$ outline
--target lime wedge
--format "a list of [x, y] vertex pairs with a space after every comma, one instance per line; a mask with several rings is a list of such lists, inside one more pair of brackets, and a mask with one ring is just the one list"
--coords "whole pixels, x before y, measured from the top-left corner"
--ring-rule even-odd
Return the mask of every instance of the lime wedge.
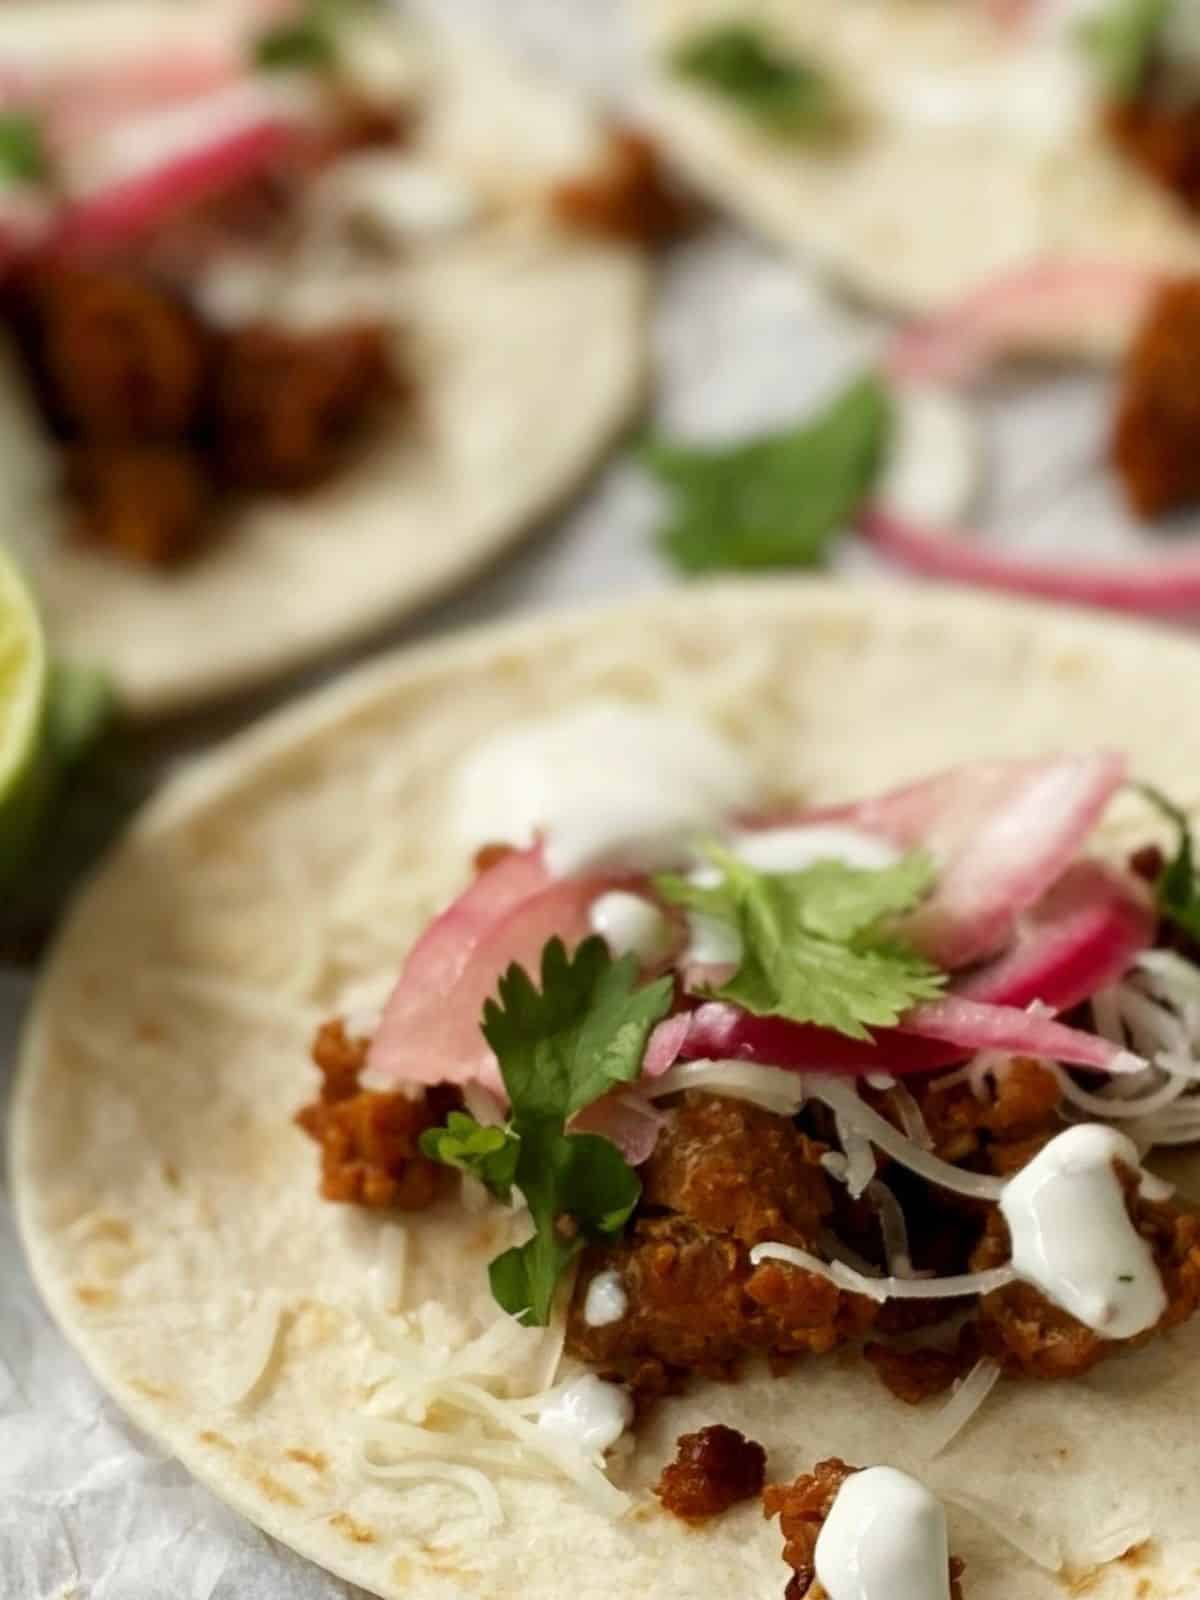
[[43, 738], [50, 670], [45, 636], [32, 594], [11, 558], [0, 545], [0, 881], [16, 867], [38, 821], [46, 778]]

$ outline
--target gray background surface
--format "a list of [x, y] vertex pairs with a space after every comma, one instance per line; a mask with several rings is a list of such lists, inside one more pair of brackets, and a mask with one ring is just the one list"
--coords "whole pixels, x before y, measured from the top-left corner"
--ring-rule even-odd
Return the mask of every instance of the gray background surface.
[[[0, 1595], [5, 1600], [323, 1600], [353, 1592], [253, 1531], [145, 1443], [100, 1395], [42, 1313], [23, 1269], [7, 1206], [0, 1190]], [[880, 337], [870, 320], [839, 308], [800, 272], [726, 227], [716, 224], [668, 262], [654, 330], [658, 374], [657, 417], [672, 430], [702, 436], [728, 436], [792, 417], [839, 376], [862, 364]], [[1136, 537], [1119, 514], [1110, 482], [1087, 469], [1098, 461], [1107, 403], [1103, 383], [1061, 376], [1029, 390], [992, 395], [982, 409], [1000, 491], [986, 492], [981, 513], [995, 536], [1032, 548], [1127, 548]], [[647, 590], [669, 582], [650, 545], [657, 510], [653, 491], [624, 455], [606, 468], [569, 513], [471, 590], [394, 636], [400, 643], [479, 620]], [[636, 73], [615, 0], [428, 0], [440, 18], [486, 27], [512, 47], [606, 97], [637, 106]], [[0, 972], [0, 1095], [29, 987], [24, 977]], [[164, 749], [173, 757], [245, 718], [245, 706], [194, 726]], [[869, 557], [850, 549], [840, 559], [847, 568], [871, 567]]]

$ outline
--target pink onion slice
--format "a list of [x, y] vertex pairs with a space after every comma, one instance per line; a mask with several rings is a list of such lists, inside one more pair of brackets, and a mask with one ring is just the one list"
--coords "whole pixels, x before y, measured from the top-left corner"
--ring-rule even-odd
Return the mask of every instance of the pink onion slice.
[[687, 1038], [691, 1023], [691, 1013], [685, 1011], [668, 1018], [656, 1026], [650, 1036], [643, 1061], [643, 1075], [652, 1079], [663, 1076], [677, 1061]]
[[1142, 882], [1093, 859], [1075, 862], [1021, 923], [1013, 948], [955, 984], [955, 994], [1000, 1005], [1024, 1007], [1037, 1000], [1054, 1011], [1066, 1011], [1122, 977], [1135, 957], [1152, 942], [1156, 921], [1149, 894]]
[[741, 1059], [800, 1071], [857, 1075], [882, 1071], [902, 1075], [924, 1072], [959, 1061], [983, 1049], [1042, 1057], [1069, 1064], [1113, 1071], [1122, 1069], [1124, 1053], [1110, 1041], [1015, 1007], [993, 1005], [953, 994], [914, 1009], [897, 1030], [882, 1030], [870, 1044], [814, 1027], [769, 1017], [757, 1017], [721, 1002], [710, 1002], [697, 1009], [681, 1053], [685, 1059]]
[[887, 363], [889, 374], [897, 381], [964, 383], [979, 377], [996, 359], [1009, 354], [1062, 346], [1074, 334], [1078, 344], [1101, 340], [1106, 348], [1120, 349], [1148, 308], [1152, 298], [1165, 281], [1161, 274], [1117, 263], [1095, 262], [1042, 262], [991, 280], [946, 314], [902, 332], [894, 342]]
[[971, 533], [960, 530], [933, 529], [904, 518], [885, 506], [873, 505], [859, 514], [858, 530], [880, 553], [928, 577], [1089, 606], [1157, 617], [1188, 617], [1200, 614], [1200, 549], [1125, 565], [1042, 563], [984, 547]]
[[606, 1138], [616, 1145], [630, 1165], [638, 1166], [648, 1160], [654, 1149], [659, 1135], [666, 1122], [665, 1116], [640, 1095], [631, 1090], [614, 1090], [580, 1111], [572, 1120], [569, 1132], [596, 1134]]
[[[369, 1054], [365, 1082], [372, 1087], [393, 1087], [399, 1084], [478, 1083], [500, 1097], [504, 1092], [495, 1059], [479, 1028], [485, 1001], [496, 993], [499, 977], [515, 962], [536, 978], [545, 944], [557, 936], [571, 950], [590, 934], [589, 913], [595, 897], [628, 881], [620, 878], [578, 878], [555, 880], [519, 899], [509, 900], [507, 894], [521, 872], [516, 866], [493, 901], [487, 873], [434, 927], [439, 936], [432, 952], [416, 946], [387, 1007]], [[468, 943], [454, 955], [447, 919], [456, 915]], [[511, 864], [511, 857], [491, 870], [499, 873]], [[463, 901], [479, 895], [465, 911]], [[534, 852], [541, 872], [540, 852]]]
[[269, 169], [296, 146], [299, 130], [285, 119], [266, 118], [212, 143], [185, 153], [163, 165], [120, 182], [69, 205], [53, 233], [49, 248], [56, 252], [106, 247], [130, 239], [156, 225], [167, 215], [220, 192], [262, 170]]
[[1035, 903], [1061, 875], [1099, 819], [1125, 773], [1121, 756], [1099, 752], [1029, 761], [973, 763], [871, 799], [800, 814], [796, 823], [839, 821], [881, 836], [904, 849], [926, 848], [939, 867], [935, 892], [905, 923], [903, 931], [936, 964], [951, 971], [995, 953], [1011, 940], [1018, 916]]

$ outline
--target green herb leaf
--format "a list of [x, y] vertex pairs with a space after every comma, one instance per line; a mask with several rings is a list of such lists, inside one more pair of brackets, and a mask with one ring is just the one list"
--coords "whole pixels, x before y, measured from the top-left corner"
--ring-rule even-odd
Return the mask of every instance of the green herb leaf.
[[336, 64], [336, 47], [332, 32], [321, 18], [311, 15], [300, 20], [282, 24], [263, 33], [254, 44], [253, 58], [255, 66], [267, 70], [313, 69], [327, 70]]
[[1114, 99], [1124, 101], [1135, 99], [1142, 91], [1158, 50], [1161, 34], [1174, 0], [1110, 0], [1106, 9], [1086, 18], [1079, 27], [1079, 39], [1099, 74], [1106, 92]]
[[428, 1130], [421, 1137], [421, 1149], [430, 1159], [458, 1168], [478, 1178], [495, 1197], [505, 1202], [509, 1200], [519, 1152], [519, 1142], [508, 1128], [483, 1125], [464, 1113], [453, 1111], [448, 1114], [446, 1126]]
[[1200, 940], [1200, 879], [1197, 875], [1193, 837], [1188, 816], [1160, 790], [1150, 784], [1138, 783], [1132, 786], [1139, 792], [1175, 826], [1178, 832], [1178, 841], [1175, 854], [1164, 867], [1154, 886], [1159, 913], [1192, 937]]
[[533, 1238], [496, 1259], [489, 1270], [493, 1294], [505, 1310], [538, 1326], [548, 1323], [560, 1278], [589, 1239], [610, 1236], [624, 1227], [641, 1193], [638, 1177], [612, 1142], [595, 1135], [567, 1132], [567, 1120], [617, 1084], [637, 1078], [651, 1031], [670, 1009], [674, 990], [670, 977], [637, 988], [638, 964], [632, 955], [614, 962], [601, 938], [589, 938], [570, 956], [559, 938], [549, 941], [542, 954], [540, 991], [526, 972], [514, 963], [498, 982], [499, 999], [486, 1001], [482, 1031], [496, 1054], [510, 1101], [510, 1121], [506, 1129], [485, 1128], [463, 1113], [451, 1113], [445, 1127], [426, 1132], [421, 1147], [432, 1158], [474, 1173], [501, 1199], [517, 1188], [527, 1203], [534, 1226]]
[[690, 38], [672, 54], [670, 65], [677, 75], [722, 95], [762, 128], [778, 136], [800, 138], [827, 134], [838, 124], [840, 107], [829, 79], [809, 62], [784, 54], [754, 27], [739, 22], [717, 25]]
[[880, 377], [868, 373], [847, 387], [821, 414], [799, 427], [728, 448], [705, 450], [653, 442], [642, 452], [646, 466], [675, 497], [675, 512], [657, 536], [661, 550], [683, 571], [695, 574], [713, 570], [823, 566], [835, 541], [873, 485], [885, 448], [892, 418], [888, 392]]
[[890, 868], [857, 869], [836, 861], [820, 862], [798, 873], [760, 873], [715, 845], [705, 851], [724, 876], [717, 886], [701, 886], [673, 875], [656, 878], [657, 891], [673, 903], [720, 919], [738, 930], [743, 954], [737, 973], [713, 992], [757, 1015], [771, 1015], [830, 1028], [854, 1038], [869, 1039], [868, 1028], [894, 1025], [911, 1006], [940, 994], [946, 977], [891, 932], [891, 919], [917, 905], [933, 884], [934, 866], [924, 853], [912, 853]]
[[29, 114], [17, 111], [0, 112], [0, 176], [12, 182], [42, 183], [50, 176], [50, 164], [40, 127]]

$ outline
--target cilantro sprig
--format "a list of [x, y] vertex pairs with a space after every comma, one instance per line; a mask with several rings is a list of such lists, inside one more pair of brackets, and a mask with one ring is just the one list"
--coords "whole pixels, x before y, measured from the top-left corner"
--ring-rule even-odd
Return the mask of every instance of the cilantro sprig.
[[736, 929], [743, 948], [739, 967], [713, 993], [754, 1013], [820, 1025], [857, 1039], [870, 1039], [869, 1028], [894, 1025], [911, 1006], [940, 994], [946, 977], [893, 932], [892, 919], [914, 908], [932, 887], [933, 862], [923, 853], [910, 853], [894, 865], [880, 869], [855, 868], [835, 860], [819, 862], [799, 872], [763, 874], [717, 845], [709, 844], [704, 852], [721, 873], [720, 883], [710, 885], [667, 874], [654, 880], [657, 891], [673, 904], [717, 918]]
[[882, 379], [870, 372], [850, 384], [818, 415], [799, 426], [728, 448], [686, 448], [654, 440], [643, 449], [643, 463], [673, 495], [674, 511], [657, 536], [661, 551], [684, 572], [696, 574], [713, 570], [819, 566], [826, 562], [836, 539], [871, 488], [883, 458], [891, 423], [891, 402]]
[[508, 1313], [541, 1327], [549, 1322], [558, 1282], [588, 1241], [620, 1233], [640, 1197], [641, 1183], [616, 1146], [601, 1136], [567, 1131], [568, 1119], [617, 1085], [637, 1078], [650, 1032], [671, 1008], [673, 987], [670, 977], [637, 988], [638, 962], [632, 955], [614, 961], [603, 940], [592, 936], [570, 956], [559, 938], [549, 941], [541, 956], [541, 991], [524, 969], [514, 963], [499, 981], [498, 999], [487, 1000], [482, 1031], [495, 1053], [510, 1103], [510, 1119], [504, 1127], [488, 1127], [462, 1112], [451, 1113], [445, 1126], [427, 1131], [420, 1142], [426, 1156], [476, 1175], [496, 1198], [508, 1202], [515, 1188], [524, 1197], [534, 1225], [533, 1237], [496, 1258], [488, 1269], [493, 1296]]
[[0, 180], [16, 183], [41, 184], [51, 177], [51, 164], [40, 126], [29, 113], [17, 110], [0, 112]]
[[1162, 869], [1154, 885], [1157, 906], [1161, 915], [1193, 938], [1200, 940], [1200, 878], [1196, 867], [1194, 841], [1188, 816], [1160, 790], [1146, 782], [1133, 785], [1177, 830], [1177, 843], [1175, 853]]
[[723, 96], [763, 129], [775, 135], [790, 138], [809, 138], [829, 133], [838, 123], [841, 105], [827, 76], [807, 61], [784, 53], [758, 30], [743, 22], [720, 23], [689, 38], [672, 55], [670, 64], [675, 74]]
[[1175, 0], [1110, 0], [1105, 8], [1086, 18], [1079, 28], [1080, 41], [1098, 73], [1107, 93], [1120, 102], [1136, 98], [1143, 88], [1158, 51], [1163, 30]]
[[332, 71], [338, 64], [337, 30], [346, 15], [375, 8], [375, 0], [306, 0], [297, 14], [267, 29], [254, 40], [252, 54], [254, 65], [265, 70], [309, 70], [323, 72]]

